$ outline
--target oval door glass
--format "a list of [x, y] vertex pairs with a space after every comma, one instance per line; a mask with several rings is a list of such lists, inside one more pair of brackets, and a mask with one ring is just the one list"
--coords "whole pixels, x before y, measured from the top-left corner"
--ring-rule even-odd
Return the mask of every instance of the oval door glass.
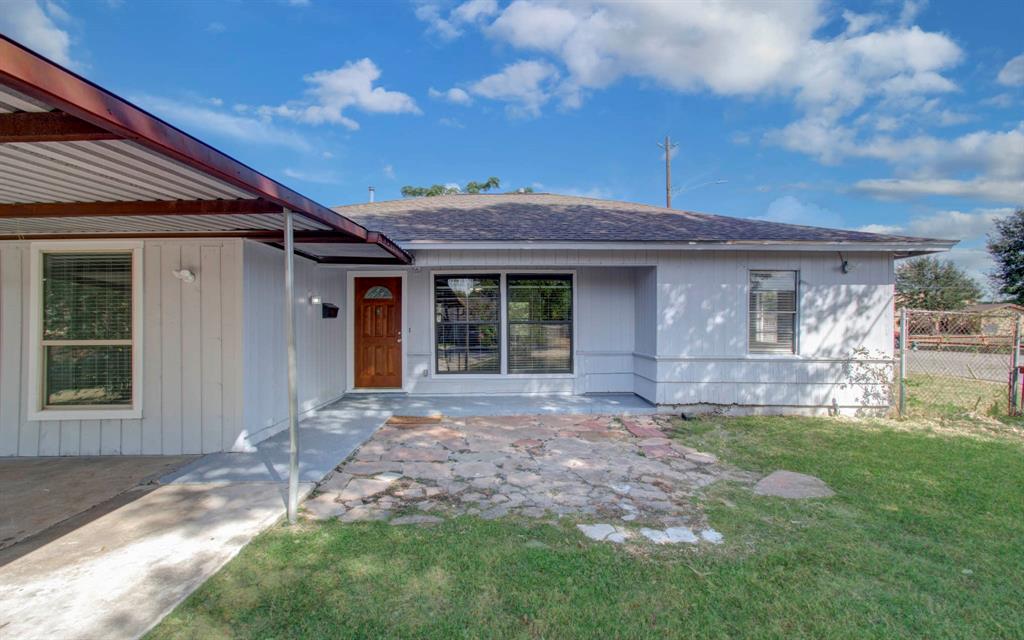
[[392, 292], [386, 287], [377, 285], [370, 288], [364, 295], [364, 299], [392, 299]]

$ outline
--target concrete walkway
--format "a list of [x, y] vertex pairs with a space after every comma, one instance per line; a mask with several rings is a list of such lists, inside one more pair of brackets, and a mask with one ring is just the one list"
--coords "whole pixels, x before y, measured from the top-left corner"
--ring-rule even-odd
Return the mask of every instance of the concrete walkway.
[[[138, 638], [239, 552], [254, 536], [284, 516], [287, 473], [287, 432], [282, 432], [260, 444], [255, 454], [209, 454], [161, 478], [161, 487], [117, 495], [118, 505], [26, 553], [0, 556], [0, 637], [25, 639], [36, 638]], [[453, 416], [573, 413], [630, 414], [653, 413], [655, 408], [633, 395], [566, 397], [497, 396], [489, 397], [375, 395], [350, 395], [304, 419], [300, 432], [301, 495], [306, 496], [320, 480], [368, 439], [390, 415], [427, 415], [438, 413]], [[4, 551], [16, 553], [20, 544]]]
[[[280, 519], [285, 513], [287, 469], [287, 431], [261, 443], [254, 454], [209, 454], [161, 478], [159, 488], [141, 487], [113, 498], [120, 504], [22, 555], [18, 544], [4, 551], [9, 561], [0, 556], [0, 638], [120, 639], [140, 637], [232, 558], [257, 534]], [[300, 494], [304, 498], [326, 474], [355, 450], [386, 420], [387, 416], [326, 409], [303, 420], [299, 435], [302, 445]]]

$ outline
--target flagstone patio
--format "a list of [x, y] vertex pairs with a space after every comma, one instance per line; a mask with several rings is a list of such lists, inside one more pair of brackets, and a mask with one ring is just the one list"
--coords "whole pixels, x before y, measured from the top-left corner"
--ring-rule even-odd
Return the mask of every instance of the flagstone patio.
[[393, 524], [429, 524], [464, 513], [491, 519], [509, 514], [533, 517], [576, 516], [596, 521], [642, 524], [660, 528], [690, 527], [698, 531], [709, 529], [692, 497], [702, 488], [724, 478], [753, 483], [758, 477], [722, 464], [712, 455], [683, 446], [666, 437], [668, 416], [521, 415], [389, 421], [344, 464], [318, 488], [318, 494], [305, 503], [307, 516], [318, 519], [337, 518], [345, 522], [390, 519]]

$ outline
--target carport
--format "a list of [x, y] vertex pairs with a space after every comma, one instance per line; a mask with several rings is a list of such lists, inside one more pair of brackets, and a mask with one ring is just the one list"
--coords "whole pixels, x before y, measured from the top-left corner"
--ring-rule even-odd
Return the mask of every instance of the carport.
[[[164, 238], [246, 238], [281, 248], [285, 276], [281, 286], [291, 304], [280, 310], [284, 317], [289, 393], [290, 468], [288, 514], [294, 521], [297, 504], [297, 422], [295, 329], [294, 254], [319, 262], [355, 264], [409, 264], [412, 258], [382, 234], [373, 232], [305, 197], [94, 84], [6, 38], [0, 36], [0, 240], [40, 240]], [[28, 391], [19, 381], [0, 384], [0, 456], [17, 454], [19, 444], [41, 436], [19, 413], [20, 398]], [[10, 305], [0, 305], [0, 323], [24, 323], [21, 312]], [[22, 354], [12, 348], [3, 350], [3, 359], [22, 358]]]

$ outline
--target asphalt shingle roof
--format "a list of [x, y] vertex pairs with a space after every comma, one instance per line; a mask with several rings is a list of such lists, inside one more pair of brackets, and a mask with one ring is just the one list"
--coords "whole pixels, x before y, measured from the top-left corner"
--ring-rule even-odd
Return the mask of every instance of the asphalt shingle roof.
[[633, 203], [553, 194], [518, 194], [514, 193], [425, 197], [334, 207], [335, 211], [370, 229], [378, 230], [397, 242], [542, 241], [620, 242], [807, 242], [906, 243], [931, 242], [925, 239], [795, 225], [678, 210]]

